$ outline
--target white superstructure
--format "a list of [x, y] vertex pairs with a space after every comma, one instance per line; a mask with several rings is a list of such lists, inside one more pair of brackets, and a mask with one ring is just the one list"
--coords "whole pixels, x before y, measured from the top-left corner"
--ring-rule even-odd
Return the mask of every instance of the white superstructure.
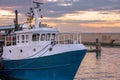
[[[32, 58], [45, 56], [57, 54], [69, 51], [79, 50], [86, 49], [81, 43], [81, 38], [80, 34], [76, 33], [60, 33], [55, 29], [54, 29], [50, 31], [50, 28], [48, 28], [48, 31], [44, 29], [41, 28], [40, 30], [23, 31], [16, 32], [16, 35], [14, 36], [7, 36], [6, 39], [5, 43], [6, 43], [5, 47], [4, 48], [3, 54], [3, 58], [8, 59], [21, 59]], [[44, 53], [45, 51], [45, 55]], [[51, 49], [53, 50], [50, 50]]]
[[82, 50], [86, 49], [81, 43], [81, 35], [78, 33], [59, 33], [59, 30], [58, 32], [57, 28], [44, 27], [40, 27], [39, 16], [38, 11], [39, 13], [40, 7], [39, 9], [39, 5], [37, 2], [38, 6], [31, 9], [34, 14], [35, 22], [35, 26], [31, 28], [27, 28], [24, 30], [20, 31], [16, 31], [14, 34], [6, 36], [5, 41], [5, 45], [3, 49], [3, 56], [2, 56], [4, 59], [11, 60], [26, 59], [31, 58], [35, 58], [39, 57], [52, 55], [56, 54], [60, 54], [64, 52], [80, 50]]

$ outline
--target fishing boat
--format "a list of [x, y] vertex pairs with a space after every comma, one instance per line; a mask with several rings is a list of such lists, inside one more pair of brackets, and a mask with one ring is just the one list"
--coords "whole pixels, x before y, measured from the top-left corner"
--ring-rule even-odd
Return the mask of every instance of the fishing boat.
[[16, 80], [73, 80], [76, 73], [86, 53], [87, 49], [81, 42], [81, 35], [78, 33], [63, 33], [59, 32], [57, 28], [45, 27], [40, 26], [40, 22], [39, 17], [40, 8], [39, 7], [41, 3], [35, 2], [34, 3], [38, 5], [36, 6], [31, 9], [34, 14], [35, 22], [35, 26], [26, 28], [26, 29], [15, 31], [13, 35], [13, 32], [12, 34], [5, 37], [5, 45], [3, 48], [3, 56], [2, 54], [4, 69], [2, 70], [0, 70], [0, 74], [2, 74], [2, 77], [5, 78], [6, 76], [10, 78], [12, 78]]

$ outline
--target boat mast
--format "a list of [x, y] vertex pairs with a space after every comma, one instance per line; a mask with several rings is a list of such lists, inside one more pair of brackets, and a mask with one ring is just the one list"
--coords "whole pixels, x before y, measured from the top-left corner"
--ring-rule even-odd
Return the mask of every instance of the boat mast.
[[35, 21], [35, 28], [39, 28], [40, 24], [39, 17], [39, 13], [41, 10], [40, 5], [44, 3], [34, 2], [34, 1], [32, 2], [36, 4], [36, 7], [33, 8], [34, 15]]
[[15, 10], [15, 18], [14, 22], [15, 26], [15, 31], [18, 31], [19, 30], [18, 19], [18, 12], [19, 11]]

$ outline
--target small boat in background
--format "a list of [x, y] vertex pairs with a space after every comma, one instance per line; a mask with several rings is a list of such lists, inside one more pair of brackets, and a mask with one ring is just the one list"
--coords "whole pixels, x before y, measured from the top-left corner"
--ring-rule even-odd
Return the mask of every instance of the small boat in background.
[[18, 80], [73, 80], [76, 73], [86, 53], [87, 49], [81, 42], [81, 35], [78, 33], [60, 33], [57, 28], [43, 27], [40, 26], [39, 17], [39, 13], [41, 9], [39, 7], [41, 3], [35, 2], [34, 3], [38, 6], [31, 8], [31, 12], [34, 14], [35, 22], [35, 26], [31, 28], [32, 27], [26, 26], [29, 27], [23, 30], [15, 31], [13, 35], [13, 32], [12, 34], [5, 37], [5, 45], [3, 48], [3, 53], [2, 57], [3, 59], [4, 69], [2, 70], [0, 70], [0, 73], [4, 79], [7, 75], [7, 77], [12, 78]]

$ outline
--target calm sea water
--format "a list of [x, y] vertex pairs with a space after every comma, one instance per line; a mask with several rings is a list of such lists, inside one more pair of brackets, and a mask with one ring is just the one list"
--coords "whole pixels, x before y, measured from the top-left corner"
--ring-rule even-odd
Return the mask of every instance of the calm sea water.
[[87, 53], [77, 73], [74, 80], [120, 80], [120, 48], [114, 48], [106, 47], [102, 47], [102, 49], [101, 56], [96, 57], [96, 53], [95, 52], [91, 53]]

